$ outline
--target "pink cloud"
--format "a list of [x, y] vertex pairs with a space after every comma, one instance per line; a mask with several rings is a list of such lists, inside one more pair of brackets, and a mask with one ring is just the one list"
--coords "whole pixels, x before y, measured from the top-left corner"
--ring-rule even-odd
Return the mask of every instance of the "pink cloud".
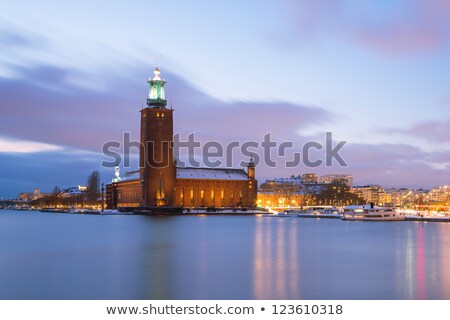
[[368, 15], [366, 11], [349, 11], [350, 5], [347, 1], [339, 0], [294, 1], [289, 0], [294, 12], [298, 30], [302, 33], [302, 37], [307, 36], [314, 36], [319, 33], [336, 35], [349, 39], [357, 44], [379, 52], [393, 55], [402, 54], [415, 54], [426, 53], [441, 50], [450, 40], [450, 1], [444, 0], [412, 0], [404, 2], [398, 2], [394, 11], [385, 18], [377, 17], [373, 10]]
[[430, 188], [435, 186], [449, 183], [448, 168], [437, 168], [434, 164], [446, 164], [450, 158], [450, 152], [427, 152], [417, 147], [404, 144], [350, 144], [344, 149], [343, 156], [349, 165], [346, 170], [355, 176], [355, 184], [379, 184], [385, 187], [399, 187]]
[[405, 15], [394, 17], [384, 25], [380, 26], [364, 26], [360, 32], [356, 32], [356, 37], [361, 43], [389, 53], [418, 53], [440, 49], [450, 40], [450, 26], [447, 21], [450, 21], [450, 2], [441, 0], [415, 0], [410, 2], [411, 13], [405, 12]]
[[424, 139], [430, 142], [439, 143], [450, 142], [450, 136], [449, 132], [450, 124], [450, 120], [444, 120], [440, 121], [431, 121], [421, 122], [413, 125], [407, 128], [401, 129], [391, 129], [387, 131], [392, 132], [399, 133], [415, 137]]

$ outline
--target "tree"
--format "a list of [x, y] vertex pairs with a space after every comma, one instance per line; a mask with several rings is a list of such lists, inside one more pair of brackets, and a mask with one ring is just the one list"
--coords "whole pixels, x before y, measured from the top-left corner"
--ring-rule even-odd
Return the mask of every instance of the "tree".
[[57, 186], [55, 186], [52, 191], [52, 193], [47, 202], [49, 203], [47, 205], [55, 206], [55, 207], [60, 204], [59, 198], [60, 192], [61, 194], [61, 189]]
[[61, 188], [60, 190], [59, 186], [55, 186], [52, 191], [53, 196], [54, 195], [59, 195], [57, 194], [61, 193]]
[[90, 204], [95, 204], [99, 196], [100, 188], [100, 173], [98, 170], [94, 170], [88, 177], [87, 182], [87, 199]]
[[364, 201], [355, 194], [350, 191], [350, 188], [347, 183], [347, 180], [343, 179], [336, 179], [330, 183], [323, 185], [321, 192], [318, 194], [317, 198], [321, 203], [331, 205], [356, 204], [362, 203]]

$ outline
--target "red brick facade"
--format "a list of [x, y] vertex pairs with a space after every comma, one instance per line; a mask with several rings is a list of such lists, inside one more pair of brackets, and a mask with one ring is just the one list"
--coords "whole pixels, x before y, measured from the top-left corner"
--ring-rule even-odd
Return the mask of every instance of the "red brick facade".
[[140, 159], [140, 175], [142, 179], [141, 184], [143, 196], [140, 202], [141, 206], [156, 206], [173, 205], [174, 197], [173, 191], [175, 186], [176, 168], [173, 159], [173, 110], [169, 109], [146, 107], [141, 112], [141, 136]]
[[[174, 198], [174, 202], [166, 205], [179, 206], [188, 208], [197, 207], [252, 207], [256, 206], [257, 190], [256, 180], [227, 180], [205, 179], [176, 179], [175, 187], [173, 190]], [[139, 179], [135, 179], [111, 184], [107, 186], [107, 196], [108, 207], [112, 208], [121, 207], [140, 207], [142, 201], [141, 184]]]

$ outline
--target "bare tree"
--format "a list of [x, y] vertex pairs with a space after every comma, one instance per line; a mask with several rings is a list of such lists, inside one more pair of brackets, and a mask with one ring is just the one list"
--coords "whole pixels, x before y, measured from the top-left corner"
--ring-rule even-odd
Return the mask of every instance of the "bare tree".
[[99, 196], [100, 188], [100, 173], [98, 170], [94, 170], [89, 176], [87, 180], [87, 199], [90, 204], [95, 204]]
[[53, 196], [54, 195], [59, 195], [57, 194], [61, 193], [61, 188], [60, 190], [59, 186], [55, 186], [52, 191]]
[[61, 192], [61, 189], [58, 187], [60, 186], [55, 186], [52, 191], [51, 197], [50, 195], [48, 198], [48, 205], [55, 206], [55, 207], [60, 204], [60, 198], [59, 196]]

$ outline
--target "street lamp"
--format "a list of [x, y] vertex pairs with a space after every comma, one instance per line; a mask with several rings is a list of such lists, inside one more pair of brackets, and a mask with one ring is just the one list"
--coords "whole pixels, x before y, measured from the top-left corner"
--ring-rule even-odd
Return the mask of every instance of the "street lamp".
[[102, 183], [102, 187], [101, 189], [102, 193], [102, 197], [101, 201], [102, 207], [101, 211], [103, 212], [104, 210], [104, 192], [105, 188], [104, 187], [104, 183]]

